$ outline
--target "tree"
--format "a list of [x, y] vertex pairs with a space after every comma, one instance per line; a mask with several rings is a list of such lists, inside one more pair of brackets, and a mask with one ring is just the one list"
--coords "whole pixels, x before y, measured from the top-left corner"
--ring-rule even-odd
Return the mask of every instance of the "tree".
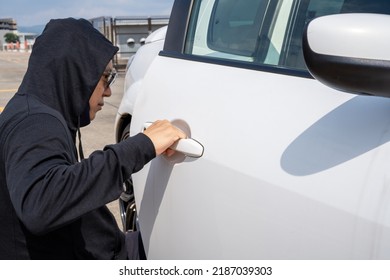
[[6, 44], [7, 43], [14, 43], [19, 42], [19, 37], [14, 33], [6, 33], [4, 36]]

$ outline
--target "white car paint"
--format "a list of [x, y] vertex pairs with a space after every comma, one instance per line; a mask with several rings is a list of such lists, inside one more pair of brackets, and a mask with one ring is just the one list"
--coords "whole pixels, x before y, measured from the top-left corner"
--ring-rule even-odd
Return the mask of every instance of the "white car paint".
[[[386, 257], [390, 249], [388, 241], [390, 208], [385, 202], [390, 200], [388, 189], [390, 158], [383, 155], [390, 155], [388, 123], [390, 119], [389, 100], [380, 98], [358, 97], [352, 95], [336, 93], [315, 81], [273, 74], [248, 71], [244, 77], [239, 69], [176, 60], [167, 62], [167, 58], [156, 57], [144, 81], [144, 93], [138, 97], [131, 128], [132, 135], [138, 133], [146, 120], [163, 118], [178, 122], [178, 127], [183, 127], [182, 122], [190, 127], [192, 136], [205, 146], [203, 158], [175, 162], [163, 157], [157, 159], [133, 177], [143, 238], [149, 258], [226, 258], [230, 259], [283, 258], [349, 258]], [[165, 73], [173, 74], [180, 84], [166, 84], [163, 93], [160, 86], [169, 78]], [[212, 84], [223, 86], [218, 88], [205, 88]], [[240, 100], [235, 99], [234, 92], [240, 92]], [[373, 139], [384, 139], [383, 144]], [[200, 82], [204, 87], [195, 84]]]
[[[390, 52], [386, 51], [390, 48], [390, 34], [387, 30], [387, 26], [380, 23], [387, 19], [388, 15], [368, 14], [349, 14], [345, 15], [351, 23], [353, 29], [347, 31], [351, 36], [345, 37], [346, 30], [342, 30], [343, 26], [342, 22], [346, 20], [346, 18], [340, 18], [333, 15], [321, 17], [311, 25], [308, 31], [308, 36], [320, 36], [317, 38], [312, 38], [313, 45], [311, 46], [314, 51], [321, 54], [326, 54], [330, 52], [339, 56], [346, 56], [358, 58], [390, 60]], [[330, 39], [329, 38], [339, 43], [332, 48], [334, 49], [324, 48], [325, 44], [323, 43]], [[367, 41], [368, 45], [362, 44], [360, 38], [363, 36]], [[321, 32], [312, 33], [311, 29], [317, 29], [322, 28]], [[348, 25], [346, 28], [352, 29]]]
[[[390, 98], [359, 96], [334, 90], [313, 79], [264, 71], [259, 71], [158, 54], [163, 48], [163, 41], [159, 40], [142, 46], [136, 55], [125, 78], [130, 81], [118, 114], [132, 114], [130, 134], [134, 135], [140, 132], [148, 122], [158, 119], [169, 119], [204, 147], [203, 155], [198, 158], [187, 157], [180, 153], [171, 158], [159, 156], [133, 176], [140, 227], [148, 259], [390, 259]], [[205, 56], [207, 51], [194, 48], [194, 52]], [[279, 22], [278, 29], [286, 25]], [[208, 5], [214, 1], [204, 1]], [[274, 37], [276, 43], [281, 39]]]
[[144, 45], [137, 51], [137, 55], [132, 57], [129, 61], [133, 66], [131, 67], [127, 66], [124, 87], [124, 97], [118, 109], [118, 112], [115, 123], [117, 124], [121, 116], [128, 114], [132, 115], [133, 111], [134, 103], [140, 88], [144, 76], [149, 66], [153, 60], [162, 49], [167, 28], [167, 26], [160, 28], [148, 36], [145, 41], [145, 45]]

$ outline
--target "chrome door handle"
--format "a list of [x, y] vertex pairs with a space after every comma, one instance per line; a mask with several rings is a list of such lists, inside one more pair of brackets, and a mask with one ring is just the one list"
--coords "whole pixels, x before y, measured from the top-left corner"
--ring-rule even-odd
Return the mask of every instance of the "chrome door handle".
[[[196, 140], [192, 138], [188, 138], [184, 139], [181, 139], [174, 143], [170, 148], [171, 149], [177, 152], [183, 153], [185, 155], [189, 157], [195, 158], [199, 158], [203, 155], [204, 149], [203, 145]], [[144, 130], [149, 127], [152, 123], [147, 121], [144, 125]]]

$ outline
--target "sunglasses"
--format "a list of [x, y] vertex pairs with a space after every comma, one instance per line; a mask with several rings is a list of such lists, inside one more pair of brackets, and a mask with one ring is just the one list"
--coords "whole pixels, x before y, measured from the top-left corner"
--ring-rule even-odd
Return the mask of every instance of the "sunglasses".
[[105, 71], [104, 74], [105, 79], [106, 77], [106, 88], [111, 87], [114, 82], [115, 82], [117, 74], [117, 72], [115, 68], [113, 68], [109, 71]]

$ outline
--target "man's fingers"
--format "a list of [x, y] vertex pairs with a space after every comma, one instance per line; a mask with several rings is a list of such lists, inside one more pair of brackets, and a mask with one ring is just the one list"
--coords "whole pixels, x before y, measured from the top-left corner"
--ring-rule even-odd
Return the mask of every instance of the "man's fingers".
[[[185, 133], [181, 130], [176, 127], [166, 120], [158, 120], [151, 124], [143, 133], [150, 138], [154, 145], [156, 150], [156, 155], [159, 155], [163, 153], [179, 139], [183, 139], [187, 137]], [[175, 151], [169, 152], [170, 156]]]

